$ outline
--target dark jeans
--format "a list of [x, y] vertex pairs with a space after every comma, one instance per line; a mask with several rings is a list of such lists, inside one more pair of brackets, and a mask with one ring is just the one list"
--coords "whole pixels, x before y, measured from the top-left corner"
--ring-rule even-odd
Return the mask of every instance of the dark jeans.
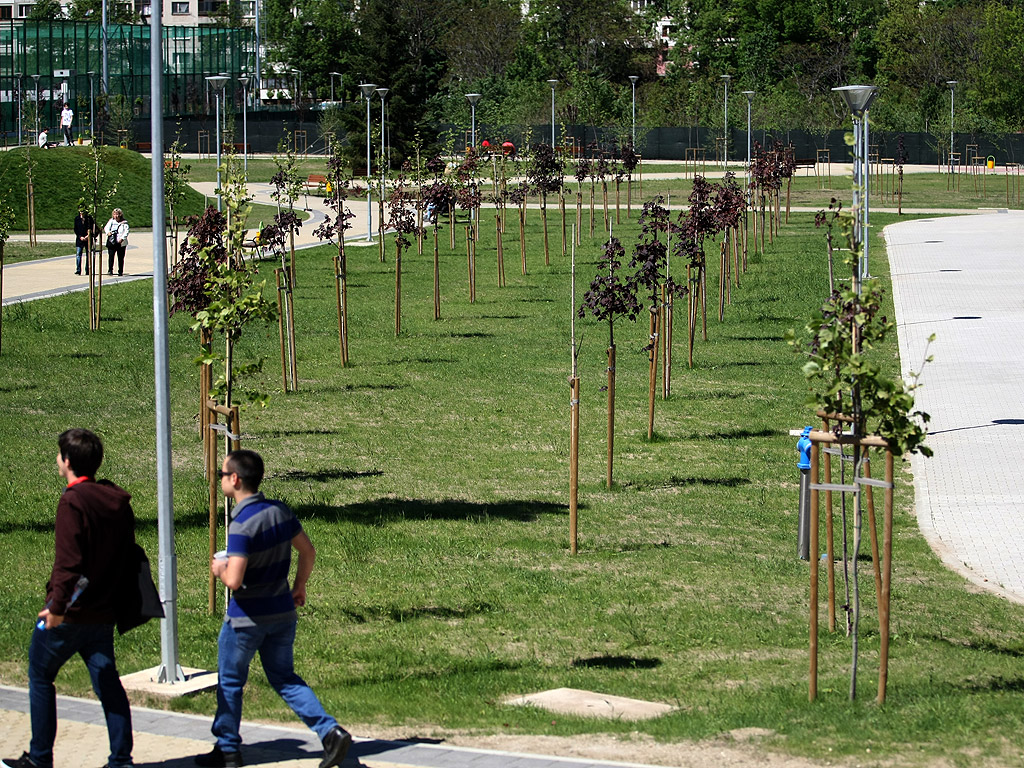
[[83, 256], [85, 260], [85, 274], [89, 274], [89, 264], [90, 258], [89, 249], [89, 245], [83, 245], [79, 244], [76, 248], [76, 274], [81, 272]]
[[118, 264], [118, 275], [123, 275], [124, 262], [127, 244], [122, 244], [116, 246], [108, 245], [108, 274], [113, 272], [115, 254], [117, 256]]
[[72, 130], [71, 126], [64, 126], [63, 129], [63, 135], [68, 146], [74, 144], [72, 136]]
[[226, 620], [222, 626], [219, 638], [218, 657], [219, 676], [217, 695], [217, 710], [211, 732], [217, 737], [217, 745], [223, 752], [238, 752], [241, 744], [240, 730], [243, 690], [247, 681], [250, 663], [258, 651], [269, 683], [288, 705], [321, 740], [338, 724], [334, 718], [327, 714], [313, 691], [294, 671], [293, 656], [296, 621], [287, 621], [235, 629]]
[[53, 749], [57, 728], [56, 695], [54, 680], [61, 667], [76, 653], [81, 655], [89, 671], [94, 691], [101, 701], [105, 715], [111, 752], [108, 761], [110, 768], [119, 768], [132, 765], [131, 754], [133, 743], [130, 706], [116, 668], [113, 646], [113, 625], [83, 624], [64, 624], [50, 630], [34, 629], [29, 651], [29, 689], [32, 735], [29, 753], [31, 760], [42, 768], [53, 766]]

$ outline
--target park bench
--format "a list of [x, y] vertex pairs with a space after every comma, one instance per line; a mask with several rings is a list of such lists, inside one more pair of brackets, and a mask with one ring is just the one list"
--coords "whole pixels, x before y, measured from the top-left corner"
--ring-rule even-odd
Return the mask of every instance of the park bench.
[[326, 195], [327, 191], [327, 180], [326, 176], [319, 174], [309, 174], [304, 185], [304, 195], [306, 199], [305, 209], [309, 211], [308, 199], [308, 195], [311, 190], [314, 194]]
[[806, 175], [810, 175], [811, 171], [816, 172], [816, 160], [811, 158], [805, 158], [801, 159], [795, 159], [794, 175], [802, 168], [806, 170]]
[[146, 152], [150, 152], [152, 149], [152, 142], [136, 142], [136, 151], [140, 153]]

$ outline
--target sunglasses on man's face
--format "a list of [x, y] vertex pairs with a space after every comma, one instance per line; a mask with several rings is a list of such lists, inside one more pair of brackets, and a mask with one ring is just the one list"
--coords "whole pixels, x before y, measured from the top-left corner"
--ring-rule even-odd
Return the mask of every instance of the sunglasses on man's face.
[[228, 477], [237, 473], [231, 471], [217, 470], [217, 477], [220, 478]]

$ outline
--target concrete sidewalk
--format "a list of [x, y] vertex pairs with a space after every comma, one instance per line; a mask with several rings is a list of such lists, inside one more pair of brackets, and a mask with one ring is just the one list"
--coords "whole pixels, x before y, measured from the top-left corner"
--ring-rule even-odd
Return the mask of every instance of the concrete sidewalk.
[[[1024, 352], [1024, 265], [1019, 244], [1024, 230], [1024, 212], [1003, 212], [981, 216], [923, 219], [887, 226], [884, 233], [888, 248], [903, 375], [920, 372], [926, 354], [934, 355], [934, 361], [924, 366], [921, 389], [916, 392], [916, 406], [932, 415], [927, 443], [935, 452], [934, 458], [912, 457], [917, 515], [921, 529], [931, 545], [948, 566], [984, 588], [1024, 604], [1024, 492], [1019, 478], [1024, 461], [1024, 405], [1019, 380]], [[933, 332], [937, 340], [928, 348], [927, 339]]]
[[[434, 743], [375, 740], [357, 737], [344, 762], [345, 766], [363, 765], [372, 768], [407, 766], [414, 768], [596, 768], [611, 766], [626, 768], [645, 768], [642, 764], [566, 758], [457, 747]], [[210, 734], [211, 717], [132, 707], [135, 765], [147, 768], [194, 768], [193, 757], [212, 749], [214, 739]], [[99, 768], [105, 764], [109, 749], [101, 705], [97, 701], [58, 696], [59, 729], [55, 750], [55, 768]], [[322, 755], [322, 748], [315, 734], [300, 725], [293, 727], [262, 725], [242, 722], [243, 758], [246, 765], [282, 768], [316, 768]], [[30, 739], [29, 704], [27, 691], [0, 685], [0, 758], [16, 757], [26, 750]]]

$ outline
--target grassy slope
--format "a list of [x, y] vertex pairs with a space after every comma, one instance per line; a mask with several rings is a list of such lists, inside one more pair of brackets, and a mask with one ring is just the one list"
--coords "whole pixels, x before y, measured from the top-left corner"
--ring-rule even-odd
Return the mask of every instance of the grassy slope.
[[[616, 489], [604, 489], [604, 328], [583, 322], [580, 557], [567, 554], [569, 264], [559, 254], [544, 268], [537, 215], [531, 213], [529, 275], [520, 276], [515, 228], [506, 239], [508, 288], [495, 288], [493, 226], [484, 227], [475, 306], [466, 300], [464, 251], [449, 252], [442, 235], [443, 320], [432, 321], [429, 252], [405, 257], [403, 336], [392, 337], [393, 271], [370, 249], [350, 249], [351, 369], [339, 368], [329, 248], [300, 252], [297, 296], [300, 392], [275, 397], [267, 411], [242, 415], [247, 444], [268, 458], [267, 491], [294, 505], [320, 552], [300, 630], [299, 667], [343, 723], [402, 723], [429, 736], [441, 727], [517, 733], [646, 732], [660, 739], [707, 738], [747, 725], [773, 729], [775, 749], [820, 756], [892, 757], [903, 765], [941, 755], [957, 764], [978, 765], [986, 755], [999, 765], [1024, 749], [1019, 699], [1022, 608], [970, 591], [931, 554], [909, 513], [910, 487], [903, 477], [897, 513], [889, 702], [883, 711], [874, 706], [877, 642], [870, 571], [865, 567], [861, 700], [846, 702], [849, 645], [842, 635], [822, 634], [820, 700], [806, 702], [807, 566], [796, 559], [796, 453], [787, 429], [808, 423], [799, 366], [781, 336], [808, 314], [825, 289], [821, 236], [807, 214], [793, 221], [766, 256], [755, 256], [723, 324], [709, 317], [710, 342], [698, 344], [695, 370], [685, 370], [682, 311], [678, 312], [673, 398], [658, 402], [657, 439], [646, 442], [645, 326], [619, 329]], [[0, 681], [23, 684], [27, 638], [52, 556], [52, 514], [60, 488], [52, 463], [55, 434], [74, 423], [101, 428], [109, 449], [104, 471], [134, 493], [140, 538], [156, 556], [150, 286], [132, 283], [105, 291], [103, 329], [89, 334], [83, 295], [5, 308], [0, 391], [0, 462], [8, 470], [0, 489], [0, 576]], [[213, 669], [219, 620], [206, 614], [206, 502], [195, 423], [197, 378], [186, 318], [175, 317], [170, 340], [182, 662]], [[501, 706], [501, 696], [563, 686], [672, 702], [681, 712], [642, 725], [588, 720]], [[151, 666], [158, 659], [159, 633], [154, 624], [117, 641], [123, 671]], [[291, 717], [257, 672], [247, 695], [247, 717]], [[242, 347], [267, 356], [266, 385], [279, 386], [276, 327], [249, 332]], [[60, 682], [62, 691], [85, 693], [90, 686], [81, 665], [69, 665]], [[579, 293], [595, 269], [597, 241], [578, 252]], [[212, 713], [215, 697], [207, 693], [171, 706]], [[616, 232], [631, 243], [634, 230], [624, 225]], [[872, 270], [885, 275], [880, 248]], [[887, 364], [897, 367], [894, 340]]]
[[[92, 150], [88, 147], [72, 147], [30, 151], [34, 168], [35, 206], [37, 230], [71, 231], [79, 200], [82, 196], [82, 169], [93, 169]], [[104, 148], [104, 166], [109, 184], [116, 181], [117, 189], [109, 208], [121, 207], [127, 220], [135, 226], [147, 227], [152, 220], [150, 160], [135, 152], [117, 148]], [[0, 153], [0, 194], [15, 211], [14, 231], [28, 231], [26, 193], [26, 149]], [[181, 216], [202, 213], [203, 197], [190, 189], [180, 211]], [[105, 210], [100, 217], [102, 225], [109, 217], [109, 210]]]

